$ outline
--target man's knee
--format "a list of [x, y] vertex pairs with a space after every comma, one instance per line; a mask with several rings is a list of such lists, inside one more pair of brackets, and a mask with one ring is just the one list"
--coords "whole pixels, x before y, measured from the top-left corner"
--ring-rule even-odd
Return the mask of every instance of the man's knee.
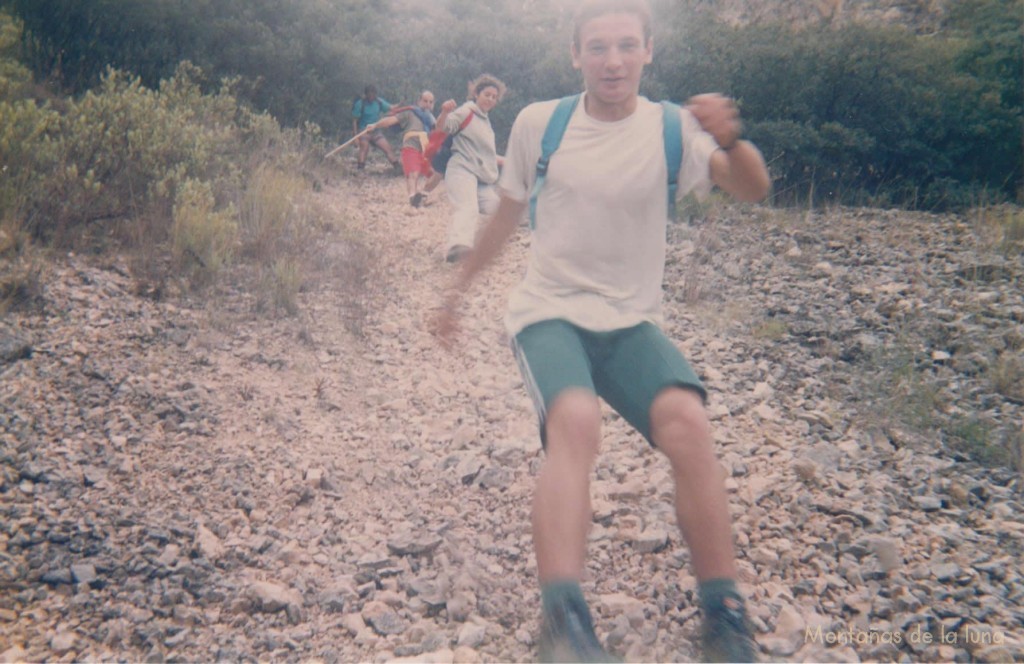
[[650, 411], [651, 434], [656, 446], [672, 459], [683, 458], [698, 453], [706, 453], [711, 447], [712, 440], [710, 423], [701, 396], [693, 390], [679, 387], [671, 387], [663, 390], [656, 397]]
[[546, 436], [546, 447], [548, 454], [567, 454], [584, 459], [593, 459], [597, 455], [600, 439], [601, 411], [599, 401], [593, 393], [583, 389], [570, 389], [558, 395], [550, 406], [545, 420]]

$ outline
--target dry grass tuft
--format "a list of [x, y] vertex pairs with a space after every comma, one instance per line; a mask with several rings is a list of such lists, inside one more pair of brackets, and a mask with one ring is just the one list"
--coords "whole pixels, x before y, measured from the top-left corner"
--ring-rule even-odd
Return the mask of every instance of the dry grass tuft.
[[219, 274], [229, 263], [233, 256], [237, 237], [237, 226], [233, 208], [215, 210], [215, 200], [209, 183], [191, 180], [185, 182], [177, 194], [174, 208], [171, 238], [173, 259], [178, 266], [189, 273], [196, 284], [208, 284], [215, 280]]

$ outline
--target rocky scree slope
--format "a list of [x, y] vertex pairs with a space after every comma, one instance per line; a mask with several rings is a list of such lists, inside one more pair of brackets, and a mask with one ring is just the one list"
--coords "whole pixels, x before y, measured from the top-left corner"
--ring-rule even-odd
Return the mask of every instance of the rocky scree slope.
[[[364, 235], [376, 269], [361, 327], [346, 322], [353, 297], [329, 281], [310, 286], [297, 319], [260, 320], [245, 293], [223, 294], [214, 301], [156, 302], [136, 295], [133, 280], [115, 259], [60, 258], [45, 270], [39, 306], [7, 315], [0, 330], [0, 660], [119, 660], [526, 661], [535, 657], [538, 597], [529, 533], [529, 497], [541, 460], [534, 418], [501, 330], [505, 295], [521, 272], [529, 238], [524, 230], [468, 298], [463, 336], [455, 353], [440, 350], [424, 327], [451, 275], [440, 253], [449, 211], [443, 201], [416, 211], [408, 207], [400, 181], [372, 174], [338, 184], [323, 194], [325, 203]], [[991, 435], [1019, 433], [1024, 405], [1013, 384], [986, 379], [992, 366], [1022, 346], [1021, 259], [990, 253], [963, 219], [859, 209], [802, 215], [738, 206], [672, 228], [666, 283], [667, 327], [705, 379], [732, 502], [742, 578], [764, 658], [806, 661], [1006, 661], [1022, 658], [1024, 522], [1019, 472], [976, 464], [939, 426], [924, 430], [898, 411], [899, 398], [920, 389], [940, 397], [948, 416], [981, 414]], [[699, 627], [694, 580], [673, 519], [668, 464], [607, 410], [604, 450], [593, 476], [594, 518], [585, 586], [602, 640], [630, 661], [693, 660]]]

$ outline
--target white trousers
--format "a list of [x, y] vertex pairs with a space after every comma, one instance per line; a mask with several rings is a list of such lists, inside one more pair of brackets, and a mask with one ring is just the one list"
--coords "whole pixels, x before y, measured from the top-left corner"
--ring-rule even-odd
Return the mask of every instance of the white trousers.
[[456, 246], [460, 245], [472, 248], [475, 244], [475, 239], [480, 221], [480, 214], [491, 215], [497, 210], [499, 198], [494, 185], [481, 183], [473, 173], [455, 164], [450, 164], [446, 170], [445, 181], [447, 194], [454, 208], [453, 218], [449, 230], [446, 251]]

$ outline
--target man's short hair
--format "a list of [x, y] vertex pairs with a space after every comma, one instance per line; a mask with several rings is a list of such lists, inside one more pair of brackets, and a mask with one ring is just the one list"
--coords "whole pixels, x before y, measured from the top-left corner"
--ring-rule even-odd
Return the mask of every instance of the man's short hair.
[[627, 13], [636, 15], [640, 19], [643, 29], [645, 43], [650, 41], [652, 34], [652, 16], [650, 6], [647, 0], [584, 0], [575, 13], [573, 23], [574, 30], [573, 35], [573, 43], [578, 51], [580, 47], [580, 38], [582, 26], [588, 21], [603, 15], [613, 13]]

